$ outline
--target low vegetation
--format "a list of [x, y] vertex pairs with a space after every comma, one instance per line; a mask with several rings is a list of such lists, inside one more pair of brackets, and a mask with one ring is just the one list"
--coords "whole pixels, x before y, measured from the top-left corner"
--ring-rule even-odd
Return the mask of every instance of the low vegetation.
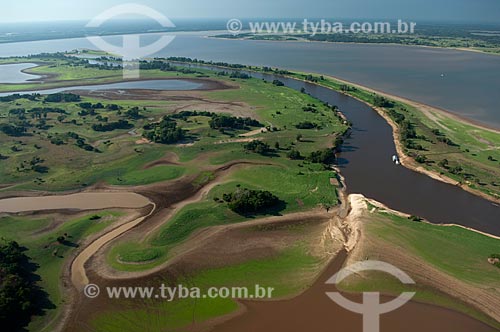
[[492, 294], [497, 294], [500, 287], [500, 270], [496, 269], [487, 259], [492, 251], [499, 247], [500, 240], [456, 226], [443, 226], [430, 224], [426, 222], [416, 222], [392, 214], [371, 206], [361, 219], [365, 240], [356, 256], [365, 259], [371, 259], [382, 260], [400, 267], [405, 266], [405, 271], [409, 273], [411, 277], [416, 279], [417, 285], [409, 288], [384, 274], [370, 273], [359, 278], [350, 278], [341, 284], [342, 288], [346, 290], [359, 292], [368, 291], [381, 291], [392, 294], [398, 294], [403, 291], [416, 291], [415, 299], [428, 303], [440, 305], [464, 312], [488, 323], [498, 327], [498, 323], [479, 311], [471, 308], [467, 298], [457, 299], [436, 290], [436, 274], [426, 277], [425, 271], [420, 268], [416, 269], [410, 265], [416, 264], [429, 267], [438, 271], [455, 280], [473, 287], [479, 292], [486, 291]]

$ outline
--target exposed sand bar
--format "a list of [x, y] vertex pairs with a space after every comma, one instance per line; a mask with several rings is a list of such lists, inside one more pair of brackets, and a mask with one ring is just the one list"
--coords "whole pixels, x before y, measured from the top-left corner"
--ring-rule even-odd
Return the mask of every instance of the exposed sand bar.
[[103, 192], [101, 193], [79, 193], [67, 195], [35, 197], [21, 197], [9, 198], [0, 200], [0, 213], [15, 213], [45, 210], [97, 210], [111, 208], [142, 208], [151, 202], [145, 197], [135, 193], [117, 192]]

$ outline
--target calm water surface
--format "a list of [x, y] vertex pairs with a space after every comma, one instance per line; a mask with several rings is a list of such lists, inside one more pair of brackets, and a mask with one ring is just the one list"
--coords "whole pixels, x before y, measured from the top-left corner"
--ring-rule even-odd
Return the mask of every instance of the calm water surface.
[[0, 65], [0, 83], [24, 83], [33, 80], [41, 78], [41, 76], [29, 74], [22, 72], [24, 70], [38, 66], [32, 63], [19, 63], [17, 64], [10, 64]]
[[34, 90], [15, 92], [0, 93], [0, 96], [10, 95], [14, 93], [18, 93], [22, 94], [31, 93], [50, 94], [68, 91], [81, 90], [93, 91], [112, 90], [142, 89], [155, 90], [170, 90], [181, 91], [202, 89], [205, 85], [203, 83], [187, 80], [168, 79], [170, 80], [158, 80], [136, 81], [93, 85], [71, 86], [59, 88], [40, 90]]
[[[500, 128], [500, 95], [498, 91], [500, 84], [500, 56], [452, 50], [388, 45], [343, 44], [319, 43], [223, 40], [205, 37], [206, 33], [179, 33], [174, 41], [167, 47], [156, 55], [165, 57], [172, 56], [180, 56], [195, 57], [200, 59], [257, 65], [265, 65], [332, 75], [379, 90], [442, 108], [493, 127]], [[76, 39], [27, 42], [0, 45], [0, 56], [25, 55], [46, 52], [64, 51], [80, 48], [96, 48], [84, 38]], [[158, 35], [145, 35], [142, 42], [146, 44], [158, 39]], [[111, 36], [104, 39], [118, 45], [122, 40], [120, 36]]]

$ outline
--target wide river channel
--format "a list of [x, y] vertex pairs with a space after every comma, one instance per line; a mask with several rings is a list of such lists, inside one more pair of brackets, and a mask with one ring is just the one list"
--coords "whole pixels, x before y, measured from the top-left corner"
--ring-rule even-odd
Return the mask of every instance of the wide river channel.
[[[423, 217], [434, 223], [454, 223], [496, 235], [500, 235], [500, 207], [488, 201], [468, 193], [457, 187], [440, 182], [392, 163], [391, 156], [396, 153], [390, 126], [370, 107], [354, 99], [322, 87], [300, 81], [279, 77], [288, 86], [297, 90], [303, 88], [314, 97], [337, 106], [354, 123], [352, 135], [346, 142], [339, 160], [339, 166], [346, 180], [348, 193], [360, 193], [377, 200], [395, 209]], [[421, 305], [413, 303], [405, 309], [409, 313], [402, 315], [395, 313], [388, 316], [394, 319], [386, 331], [455, 331], [459, 332], [478, 331], [490, 331], [490, 328], [463, 315], [428, 305]], [[302, 317], [306, 308], [318, 308], [316, 300], [325, 294], [313, 289], [302, 296], [289, 302], [289, 307], [271, 308], [272, 304], [249, 304], [249, 313], [231, 321], [226, 325], [220, 326], [220, 331], [248, 330], [252, 330], [261, 321], [262, 328], [273, 326], [273, 321], [283, 321], [282, 327], [287, 326], [287, 330], [301, 330], [297, 324], [284, 324], [295, 314]], [[318, 330], [327, 326], [325, 317], [330, 316], [328, 312], [323, 312], [315, 322], [303, 327], [317, 326]], [[287, 59], [288, 55], [275, 46], [275, 53], [269, 62], [257, 63], [251, 61], [247, 63], [273, 65], [278, 54]], [[434, 91], [434, 106], [453, 106], [441, 103], [448, 94]], [[348, 317], [346, 313], [339, 313], [340, 316], [332, 315], [331, 328], [335, 329], [336, 317]], [[251, 73], [255, 77], [273, 80], [274, 76]], [[279, 65], [288, 69], [305, 69], [298, 66], [288, 66], [286, 61]], [[225, 43], [226, 47], [243, 45], [229, 41], [216, 41]], [[310, 60], [303, 55], [304, 62], [315, 63], [314, 54], [310, 54]], [[494, 122], [498, 114], [489, 112], [487, 118]], [[58, 43], [59, 50], [69, 49], [58, 41], [52, 41], [46, 43]], [[210, 56], [205, 59], [217, 60], [211, 49], [206, 51]], [[197, 53], [186, 52], [179, 55], [177, 50], [175, 55], [196, 56]], [[234, 62], [245, 63], [248, 55], [243, 56]], [[151, 81], [144, 81], [144, 89], [151, 89]], [[188, 36], [197, 40], [209, 40], [196, 36]], [[483, 114], [479, 111], [470, 117], [479, 120], [476, 114]], [[139, 82], [134, 82], [134, 88], [141, 88]], [[444, 50], [436, 51], [428, 50], [432, 53], [449, 52]], [[500, 58], [492, 60], [500, 66]], [[222, 56], [218, 60], [232, 60]], [[314, 293], [315, 300], [307, 300]], [[353, 325], [340, 324], [340, 328]], [[72, 39], [68, 45], [76, 45]], [[25, 48], [27, 43], [22, 43], [21, 48]], [[455, 108], [456, 113], [465, 113]], [[35, 49], [30, 49], [28, 53], [34, 53]], [[321, 68], [317, 68], [316, 72], [323, 72]], [[283, 302], [277, 302], [275, 306], [280, 306]], [[424, 98], [418, 101], [430, 102]], [[31, 44], [34, 48], [39, 41]], [[463, 56], [473, 56], [462, 52]], [[325, 73], [332, 70], [328, 66]], [[219, 49], [218, 54], [222, 53], [224, 49]], [[382, 86], [387, 92], [393, 92]], [[290, 46], [283, 46], [285, 50]], [[484, 109], [490, 106], [485, 104]], [[359, 318], [353, 318], [360, 322]]]
[[[395, 209], [425, 218], [434, 223], [458, 224], [495, 235], [500, 235], [500, 207], [493, 203], [465, 191], [458, 187], [437, 181], [427, 176], [394, 164], [391, 158], [396, 152], [391, 127], [372, 108], [361, 102], [329, 89], [297, 80], [256, 73], [249, 73], [253, 76], [271, 81], [277, 78], [283, 81], [287, 86], [297, 90], [304, 89], [313, 96], [338, 107], [354, 123], [351, 137], [346, 142], [338, 163], [346, 180], [349, 193], [359, 193], [379, 201]], [[150, 80], [111, 84], [91, 85], [83, 87], [92, 90], [113, 89], [191, 90], [201, 86], [188, 81], [178, 80]], [[37, 92], [50, 93], [57, 91], [69, 91], [83, 88], [79, 86]]]

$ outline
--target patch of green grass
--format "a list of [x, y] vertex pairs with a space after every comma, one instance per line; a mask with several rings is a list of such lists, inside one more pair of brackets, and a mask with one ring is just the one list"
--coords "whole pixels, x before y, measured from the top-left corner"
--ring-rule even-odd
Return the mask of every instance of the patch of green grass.
[[[488, 288], [494, 291], [500, 289], [500, 271], [487, 261], [490, 254], [500, 248], [500, 240], [496, 239], [456, 226], [442, 226], [430, 224], [423, 222], [414, 222], [404, 218], [383, 212], [377, 212], [369, 216], [370, 220], [364, 223], [367, 236], [400, 249], [403, 254], [415, 256], [431, 266], [459, 280], [483, 289]], [[455, 309], [500, 328], [498, 323], [469, 305], [419, 282], [414, 286], [408, 286], [385, 274], [370, 271], [361, 277], [350, 278], [341, 284], [342, 289], [353, 292], [374, 291], [397, 295], [404, 291], [415, 291], [417, 300]], [[368, 248], [366, 254], [368, 258], [372, 255], [379, 257]]]
[[[205, 201], [191, 204], [181, 210], [153, 236], [145, 242], [138, 243], [130, 242], [120, 244], [114, 247], [108, 257], [109, 263], [115, 268], [128, 271], [146, 270], [169, 259], [169, 251], [174, 247], [184, 241], [197, 230], [209, 227], [247, 221], [249, 219], [230, 210], [225, 203], [214, 201], [221, 198], [223, 194], [234, 191], [237, 185], [248, 189], [269, 190], [286, 203], [286, 208], [279, 214], [283, 214], [307, 210], [320, 206], [333, 206], [337, 204], [337, 195], [335, 187], [330, 185], [330, 178], [333, 173], [325, 170], [317, 165], [310, 165], [311, 170], [305, 168], [303, 175], [297, 176], [295, 169], [276, 166], [255, 166], [236, 170], [227, 183], [217, 186], [209, 192]], [[126, 264], [125, 262], [146, 263], [144, 264]]]
[[[64, 297], [62, 293], [60, 284], [63, 267], [80, 242], [92, 234], [101, 231], [117, 219], [123, 213], [111, 211], [104, 211], [90, 214], [80, 218], [66, 221], [56, 226], [51, 226], [55, 221], [50, 217], [39, 219], [24, 217], [0, 217], [0, 237], [17, 241], [21, 245], [28, 248], [27, 254], [39, 267], [35, 273], [41, 276], [40, 286], [48, 293], [51, 302], [56, 305], [56, 309], [48, 309], [45, 316], [35, 317], [29, 327], [29, 331], [38, 331], [54, 319], [59, 313], [60, 306], [64, 303]], [[61, 244], [57, 242], [57, 237], [68, 233], [67, 244]], [[92, 220], [92, 216], [99, 216], [99, 219]]]
[[163, 181], [172, 180], [181, 177], [186, 171], [185, 167], [169, 165], [167, 166], [162, 165], [147, 169], [137, 170], [128, 172], [118, 178], [113, 178], [109, 180], [109, 184], [124, 185], [144, 185]]
[[122, 255], [119, 256], [119, 259], [124, 262], [129, 262], [146, 263], [155, 259], [159, 258], [162, 254], [160, 250], [156, 248], [149, 248], [139, 249], [134, 246], [136, 248], [128, 250], [124, 250]]
[[405, 248], [411, 253], [416, 255], [432, 265], [446, 273], [466, 282], [482, 286], [489, 285], [500, 288], [500, 272], [487, 262], [487, 257], [500, 249], [500, 240], [493, 238], [456, 226], [445, 227], [421, 222], [410, 222], [406, 219], [391, 215], [386, 216], [392, 222], [380, 223], [370, 223], [368, 227], [369, 231], [386, 241]]
[[[239, 264], [203, 271], [191, 277], [178, 280], [175, 284], [181, 284], [188, 288], [197, 287], [201, 290], [201, 294], [205, 294], [209, 287], [248, 287], [250, 294], [255, 294], [255, 285], [274, 288], [272, 299], [297, 294], [311, 285], [321, 265], [321, 261], [314, 257], [310, 256], [301, 245], [290, 248], [271, 258], [247, 261]], [[119, 332], [136, 330], [135, 322], [140, 322], [142, 329], [160, 330], [166, 326], [173, 329], [180, 329], [194, 323], [200, 323], [233, 312], [238, 308], [237, 303], [232, 299], [208, 298], [200, 299], [183, 299], [170, 302], [141, 301], [140, 305], [135, 305], [131, 302], [126, 303], [121, 308], [98, 313], [94, 315], [91, 325], [103, 332]]]

